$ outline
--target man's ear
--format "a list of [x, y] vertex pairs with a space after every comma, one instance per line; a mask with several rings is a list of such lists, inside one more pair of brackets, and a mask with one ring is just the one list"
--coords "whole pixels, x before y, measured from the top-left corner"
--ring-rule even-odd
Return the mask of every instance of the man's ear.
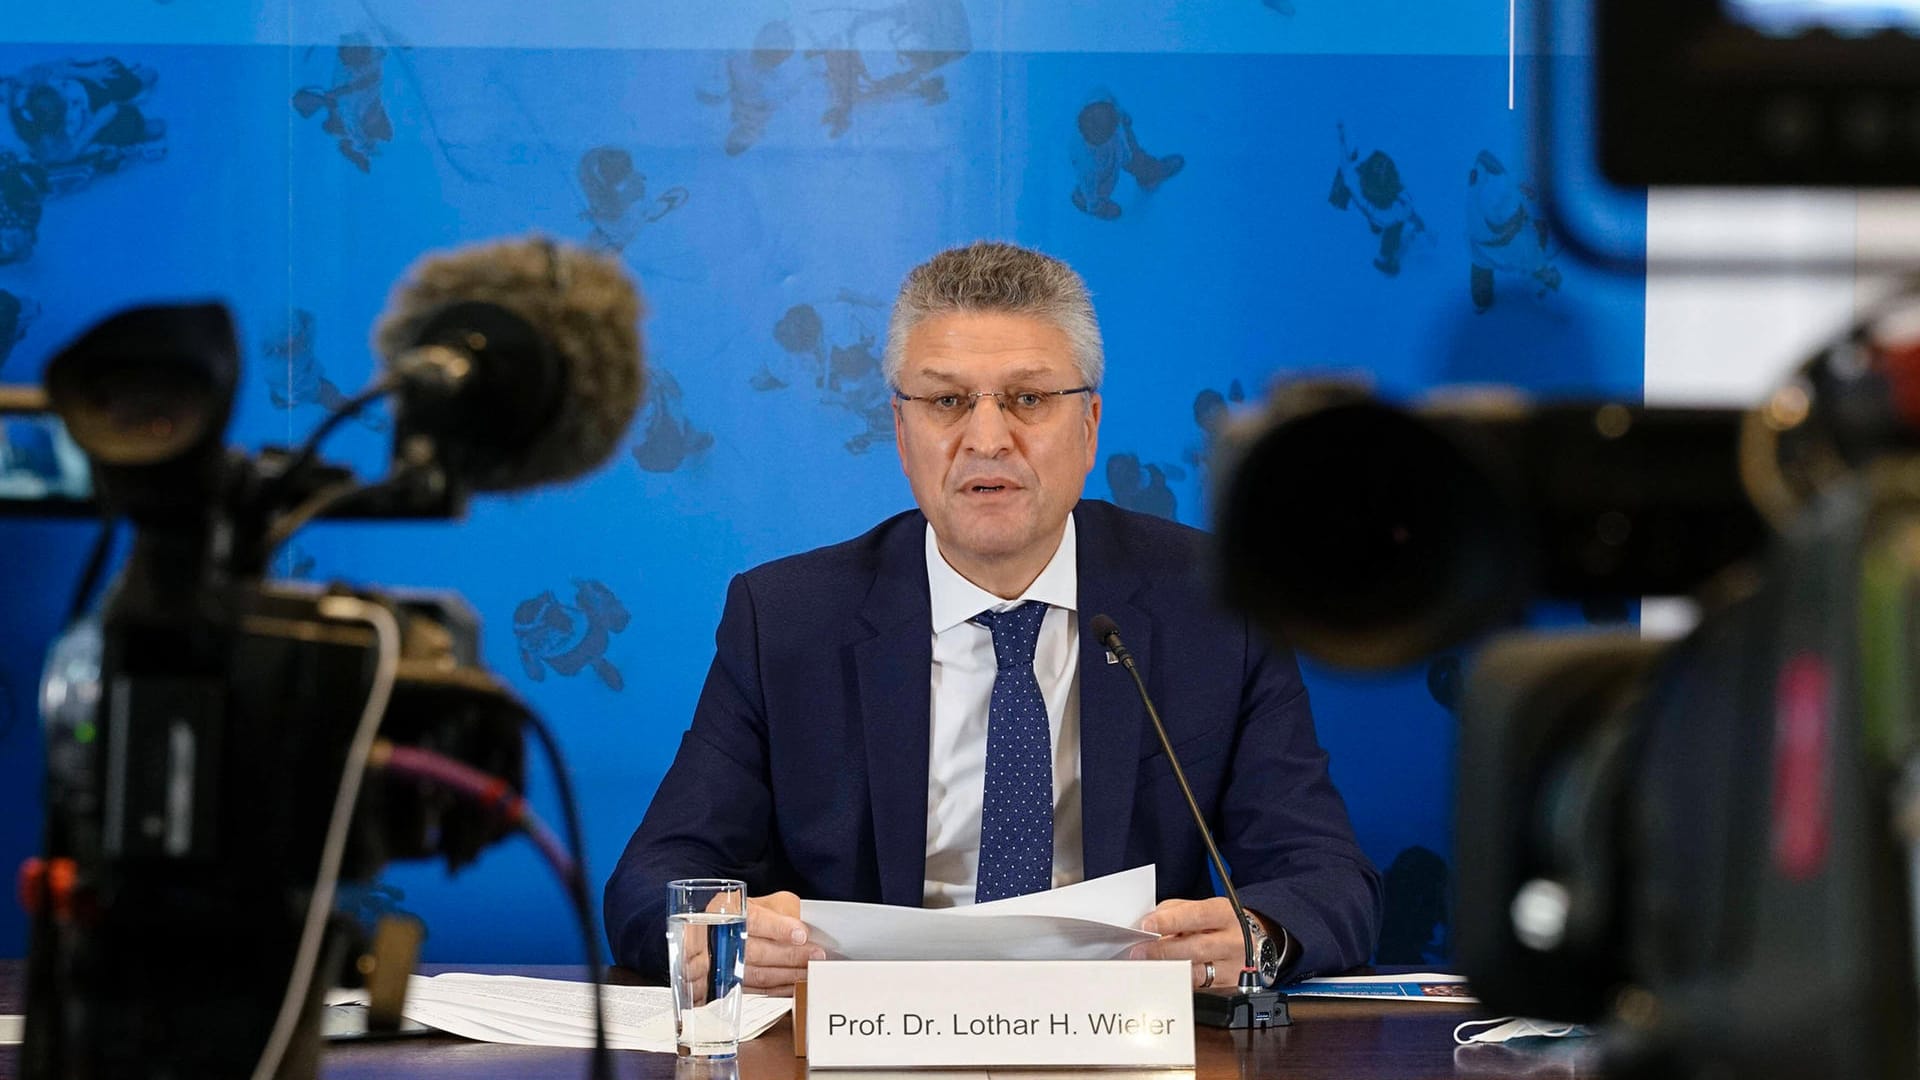
[[1089, 392], [1087, 406], [1083, 418], [1086, 434], [1087, 453], [1086, 458], [1086, 471], [1090, 474], [1097, 460], [1098, 429], [1101, 415], [1102, 401], [1098, 391]]
[[895, 396], [891, 402], [893, 418], [893, 424], [896, 437], [896, 452], [904, 475], [911, 476], [907, 468], [907, 457], [905, 441], [903, 410], [899, 399]]

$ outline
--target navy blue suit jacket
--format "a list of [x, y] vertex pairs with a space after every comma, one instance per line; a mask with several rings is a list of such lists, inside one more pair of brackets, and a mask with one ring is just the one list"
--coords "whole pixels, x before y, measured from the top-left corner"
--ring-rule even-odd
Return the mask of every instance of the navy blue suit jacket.
[[[682, 746], [605, 889], [605, 916], [616, 962], [659, 976], [665, 974], [665, 882], [680, 877], [741, 877], [755, 896], [788, 889], [804, 897], [920, 906], [923, 894], [929, 758], [931, 619], [922, 514], [911, 510], [850, 541], [764, 565], [732, 579], [717, 635], [717, 654]], [[1369, 960], [1380, 920], [1380, 878], [1356, 844], [1315, 733], [1304, 686], [1292, 657], [1213, 605], [1199, 571], [1206, 561], [1203, 533], [1093, 500], [1075, 508], [1078, 563], [1084, 869], [1088, 879], [1155, 862], [1161, 899], [1214, 896], [1204, 847], [1130, 679], [1090, 634], [1095, 613], [1113, 617], [1131, 648], [1246, 905], [1285, 926], [1304, 949], [1295, 976], [1344, 969]]]

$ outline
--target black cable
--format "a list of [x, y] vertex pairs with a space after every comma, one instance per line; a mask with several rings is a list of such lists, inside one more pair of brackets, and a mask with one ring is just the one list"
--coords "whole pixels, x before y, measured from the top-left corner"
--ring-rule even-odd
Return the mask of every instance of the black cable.
[[427, 470], [426, 466], [400, 465], [381, 480], [365, 484], [356, 480], [345, 480], [321, 489], [309, 496], [307, 500], [276, 519], [266, 535], [262, 548], [262, 557], [269, 559], [302, 528], [314, 520], [353, 498], [401, 489], [417, 481]]
[[266, 535], [261, 552], [262, 560], [269, 559], [302, 528], [315, 519], [347, 500], [384, 485], [387, 482], [369, 484], [348, 480], [320, 489], [302, 503], [275, 520]]
[[272, 493], [278, 495], [278, 489], [291, 483], [316, 460], [321, 443], [342, 424], [358, 415], [375, 402], [393, 392], [398, 387], [398, 380], [390, 375], [383, 375], [332, 410], [314, 429], [303, 444], [294, 454], [274, 482]]
[[573, 880], [566, 883], [580, 926], [593, 992], [595, 1031], [595, 1046], [590, 1075], [596, 1080], [613, 1080], [615, 1069], [606, 1042], [602, 983], [603, 973], [596, 929], [587, 888], [586, 852], [578, 807], [557, 739], [548, 724], [528, 711], [525, 722], [541, 744], [551, 767], [574, 865]]
[[117, 517], [109, 516], [102, 519], [99, 531], [69, 605], [64, 625], [69, 627], [85, 615], [102, 576], [111, 553], [119, 522]]

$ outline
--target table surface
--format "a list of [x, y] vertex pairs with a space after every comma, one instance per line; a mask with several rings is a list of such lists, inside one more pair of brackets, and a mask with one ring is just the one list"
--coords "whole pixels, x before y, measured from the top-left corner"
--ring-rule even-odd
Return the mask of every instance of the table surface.
[[[1254, 1032], [1198, 1030], [1196, 1071], [1170, 1075], [1205, 1080], [1281, 1077], [1291, 1080], [1417, 1080], [1444, 1077], [1581, 1077], [1598, 1075], [1586, 1040], [1565, 1040], [1531, 1052], [1496, 1046], [1456, 1047], [1451, 1035], [1456, 1023], [1485, 1014], [1473, 1005], [1426, 1002], [1298, 999], [1291, 1003], [1293, 1026]], [[323, 1051], [321, 1074], [327, 1080], [367, 1080], [392, 1077], [532, 1080], [587, 1077], [588, 1052], [582, 1050], [496, 1045], [436, 1036], [330, 1045]], [[783, 1020], [761, 1037], [742, 1045], [736, 1069], [698, 1070], [677, 1064], [671, 1055], [616, 1051], [619, 1078], [675, 1078], [679, 1080], [751, 1080], [807, 1077], [807, 1061], [793, 1057], [791, 1020]], [[921, 1070], [903, 1074], [861, 1072], [826, 1074], [864, 1080], [900, 1075], [923, 1080], [954, 1074], [974, 1080], [1028, 1076], [1059, 1080], [1070, 1071], [1030, 1072], [996, 1069], [950, 1074]], [[0, 959], [0, 1013], [20, 1013], [23, 961]], [[583, 978], [582, 967], [460, 966], [464, 970], [561, 978]], [[0, 1047], [0, 1080], [17, 1080], [19, 1047]], [[1101, 1080], [1164, 1075], [1169, 1073], [1102, 1070]]]

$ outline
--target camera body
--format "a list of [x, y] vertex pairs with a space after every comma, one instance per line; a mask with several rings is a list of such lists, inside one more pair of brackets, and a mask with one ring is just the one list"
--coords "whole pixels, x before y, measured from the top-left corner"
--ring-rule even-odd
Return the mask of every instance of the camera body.
[[[1493, 634], [1475, 656], [1459, 707], [1455, 940], [1458, 961], [1484, 1003], [1498, 1012], [1600, 1026], [1609, 1076], [1909, 1077], [1920, 1071], [1920, 1012], [1913, 916], [1920, 821], [1920, 567], [1920, 450], [1893, 407], [1912, 374], [1843, 350], [1826, 356], [1754, 412], [1480, 398], [1398, 409], [1351, 385], [1294, 384], [1228, 436], [1216, 521], [1225, 599], [1302, 652], [1354, 668], [1397, 667]], [[1628, 599], [1645, 595], [1692, 595], [1705, 615], [1687, 637], [1668, 643], [1625, 633], [1519, 631], [1530, 598]]]
[[[29, 968], [25, 1076], [54, 1078], [238, 1075], [258, 1060], [285, 994], [333, 800], [372, 680], [376, 651], [370, 629], [321, 614], [321, 591], [253, 581], [201, 592], [199, 613], [142, 611], [122, 592], [55, 646], [48, 679], [45, 867], [64, 866], [61, 885], [37, 904]], [[395, 614], [406, 642], [382, 737], [433, 749], [522, 786], [522, 707], [472, 663], [476, 623], [460, 605], [359, 593]], [[432, 788], [394, 779], [362, 787], [341, 870], [343, 881], [369, 881], [391, 859], [441, 856], [455, 869], [506, 833], [501, 822]], [[281, 1076], [314, 1075], [319, 992], [338, 981], [364, 945], [352, 920], [334, 919]]]
[[[440, 857], [455, 870], [517, 826], [497, 810], [422, 781], [383, 772], [358, 788], [333, 876], [324, 856], [346, 777], [367, 767], [355, 740], [370, 737], [431, 751], [494, 778], [512, 796], [524, 790], [523, 703], [479, 664], [478, 619], [458, 597], [271, 582], [264, 573], [276, 544], [318, 499], [342, 507], [331, 491], [364, 490], [345, 471], [277, 452], [241, 455], [222, 443], [238, 367], [237, 347], [225, 309], [207, 305], [133, 310], [106, 321], [54, 358], [46, 372], [50, 405], [87, 454], [99, 507], [134, 524], [127, 560], [95, 613], [75, 621], [52, 649], [43, 688], [47, 770], [44, 844], [21, 881], [31, 918], [24, 1075], [34, 1080], [251, 1075], [277, 1030], [289, 1032], [273, 1076], [316, 1075], [320, 991], [353, 974], [348, 959], [367, 951], [358, 924], [331, 909], [334, 881], [369, 882], [389, 860]], [[362, 515], [437, 519], [458, 509], [461, 493], [433, 468], [414, 469], [401, 484], [373, 485], [351, 510]], [[310, 967], [295, 963], [317, 906], [325, 920]], [[281, 1015], [287, 999], [302, 1004], [292, 1028]], [[383, 610], [378, 624], [340, 614]]]
[[1497, 638], [1480, 652], [1461, 703], [1457, 959], [1490, 1009], [1602, 1024], [1609, 1076], [1907, 1077], [1919, 1070], [1913, 914], [1910, 766], [1920, 705], [1907, 673], [1918, 655], [1913, 612], [1920, 587], [1920, 458], [1898, 458], [1819, 498], [1778, 539], [1752, 587], [1713, 611], [1682, 641], [1660, 644], [1627, 633]]

